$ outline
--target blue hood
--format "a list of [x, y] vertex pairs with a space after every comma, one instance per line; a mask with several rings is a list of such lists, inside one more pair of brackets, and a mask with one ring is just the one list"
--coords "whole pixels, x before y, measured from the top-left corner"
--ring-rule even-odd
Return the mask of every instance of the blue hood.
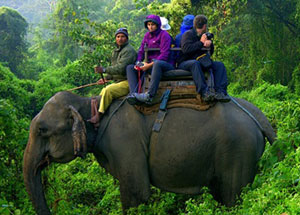
[[181, 25], [180, 30], [181, 34], [182, 34], [186, 31], [192, 28], [193, 28], [193, 21], [195, 16], [193, 15], [189, 15], [191, 14], [187, 15], [183, 18], [183, 21]]

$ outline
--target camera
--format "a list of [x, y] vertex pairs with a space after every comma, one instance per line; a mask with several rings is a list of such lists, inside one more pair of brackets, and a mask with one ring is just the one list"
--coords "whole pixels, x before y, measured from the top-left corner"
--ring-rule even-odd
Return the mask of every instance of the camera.
[[144, 65], [144, 63], [140, 61], [137, 61], [135, 65], [139, 67], [145, 66]]
[[137, 61], [135, 65], [136, 68], [138, 68], [136, 69], [140, 71], [142, 66], [144, 66], [144, 63], [140, 61]]
[[205, 35], [206, 35], [208, 40], [210, 40], [214, 38], [214, 34], [209, 32], [206, 32]]

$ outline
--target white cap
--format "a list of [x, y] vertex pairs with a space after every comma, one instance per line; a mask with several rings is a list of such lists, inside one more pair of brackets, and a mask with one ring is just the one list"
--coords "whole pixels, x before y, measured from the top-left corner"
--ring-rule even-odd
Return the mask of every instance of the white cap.
[[170, 30], [171, 28], [171, 27], [168, 23], [168, 19], [164, 17], [160, 17], [161, 23], [161, 29], [164, 30]]

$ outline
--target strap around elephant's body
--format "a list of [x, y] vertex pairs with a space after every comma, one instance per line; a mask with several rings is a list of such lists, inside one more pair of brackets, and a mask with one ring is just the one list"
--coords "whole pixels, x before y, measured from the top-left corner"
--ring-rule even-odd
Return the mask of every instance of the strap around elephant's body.
[[161, 102], [159, 111], [157, 115], [157, 117], [152, 128], [152, 131], [157, 132], [159, 132], [162, 126], [162, 124], [167, 113], [167, 104], [170, 96], [171, 90], [172, 89], [166, 89], [161, 98]]
[[[113, 116], [119, 109], [124, 103], [126, 100], [126, 96], [121, 102], [112, 112], [108, 118], [108, 120], [107, 120], [105, 125], [98, 135], [97, 139], [100, 140], [101, 140], [103, 135], [109, 124]], [[95, 149], [96, 145], [101, 141], [96, 141], [95, 145], [94, 143], [94, 147]]]
[[232, 97], [231, 96], [231, 100], [242, 110], [254, 121], [259, 128], [263, 134], [265, 136], [266, 136], [265, 132], [263, 128], [256, 118], [245, 108], [241, 105]]

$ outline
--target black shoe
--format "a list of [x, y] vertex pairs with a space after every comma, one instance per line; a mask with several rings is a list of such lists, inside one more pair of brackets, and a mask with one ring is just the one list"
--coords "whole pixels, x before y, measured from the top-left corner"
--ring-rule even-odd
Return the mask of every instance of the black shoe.
[[222, 92], [217, 92], [215, 96], [215, 99], [218, 101], [223, 102], [227, 102], [231, 101], [231, 99], [229, 95], [227, 93], [226, 95]]
[[202, 95], [201, 93], [202, 100], [205, 102], [212, 102], [215, 98], [214, 93], [213, 93], [209, 91], [205, 91]]
[[139, 103], [139, 102], [136, 98], [135, 96], [131, 95], [130, 94], [127, 98], [127, 102], [131, 105], [135, 105]]

